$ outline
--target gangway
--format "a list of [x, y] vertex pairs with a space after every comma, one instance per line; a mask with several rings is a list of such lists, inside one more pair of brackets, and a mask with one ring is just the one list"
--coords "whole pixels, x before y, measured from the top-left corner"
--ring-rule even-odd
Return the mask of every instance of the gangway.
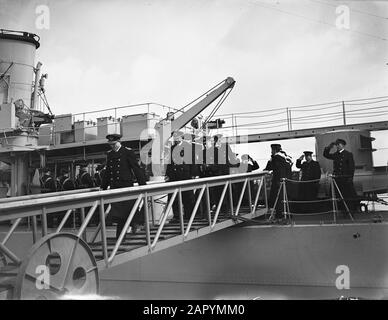
[[[267, 172], [252, 172], [174, 182], [171, 182], [102, 191], [94, 190], [78, 193], [62, 193], [41, 195], [0, 202], [0, 223], [12, 221], [6, 234], [0, 243], [0, 297], [10, 299], [59, 299], [66, 295], [95, 294], [99, 292], [99, 272], [112, 267], [232, 226], [267, 213], [267, 198], [265, 178]], [[106, 220], [111, 210], [111, 203], [134, 200], [134, 204], [122, 232], [116, 240], [115, 231], [107, 225]], [[27, 231], [32, 235], [30, 243], [23, 243], [27, 252], [19, 255], [8, 240], [17, 236], [15, 232], [25, 217], [32, 221], [32, 227]], [[183, 213], [182, 192], [187, 191], [195, 192], [195, 204], [189, 220], [184, 220]], [[133, 218], [138, 210], [144, 214], [144, 231], [133, 234], [127, 232]], [[74, 210], [81, 213], [81, 225], [70, 231], [64, 229], [65, 224]], [[47, 216], [59, 212], [65, 213], [58, 228], [47, 228]], [[170, 223], [168, 219], [174, 201], [178, 201], [180, 220], [176, 223]], [[168, 200], [157, 222], [155, 215], [155, 200], [164, 197]], [[217, 188], [222, 189], [220, 197], [212, 211], [211, 194]], [[90, 223], [95, 216], [100, 217], [98, 227], [91, 227]], [[227, 210], [223, 204], [227, 203]]]

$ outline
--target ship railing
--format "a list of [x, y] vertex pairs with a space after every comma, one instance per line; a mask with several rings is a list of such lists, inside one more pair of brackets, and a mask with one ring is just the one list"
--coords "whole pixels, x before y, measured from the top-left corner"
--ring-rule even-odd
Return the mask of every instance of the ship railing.
[[[276, 212], [281, 212], [282, 217], [282, 221], [292, 223], [293, 217], [300, 216], [316, 216], [332, 214], [332, 221], [337, 224], [338, 214], [340, 213], [349, 217], [353, 223], [355, 220], [352, 213], [363, 212], [368, 212], [368, 206], [368, 202], [378, 202], [382, 204], [388, 205], [384, 199], [380, 198], [375, 195], [371, 196], [366, 195], [358, 197], [355, 191], [344, 196], [343, 189], [339, 187], [338, 183], [340, 180], [352, 178], [354, 176], [346, 175], [338, 175], [328, 174], [325, 179], [325, 184], [329, 184], [329, 191], [330, 195], [324, 198], [318, 198], [318, 188], [323, 179], [319, 179], [302, 181], [294, 180], [286, 178], [282, 178], [274, 202], [269, 211], [270, 215], [269, 220], [275, 220]], [[315, 188], [317, 192], [306, 196], [302, 191], [306, 192], [306, 188], [301, 188], [304, 185], [311, 189]], [[297, 185], [297, 192], [290, 197], [290, 185]], [[367, 204], [362, 203], [365, 200]]]
[[[252, 218], [267, 212], [267, 197], [265, 179], [267, 172], [250, 172], [252, 173], [237, 174], [172, 182], [158, 183], [149, 185], [98, 191], [43, 196], [42, 195], [27, 199], [5, 201], [0, 204], [0, 222], [13, 221], [7, 234], [0, 243], [0, 252], [15, 263], [20, 264], [22, 260], [6, 245], [22, 220], [29, 217], [32, 221], [32, 239], [34, 244], [38, 239], [40, 226], [42, 238], [50, 233], [60, 233], [72, 211], [76, 210], [82, 212], [83, 218], [78, 229], [72, 231], [88, 243], [95, 243], [98, 238], [101, 242], [103, 266], [109, 267], [113, 262], [136, 214], [142, 211], [144, 218], [144, 226], [146, 238], [146, 242], [149, 252], [157, 250], [163, 229], [167, 223], [174, 201], [178, 199], [180, 233], [183, 241], [190, 240], [189, 234], [193, 229], [195, 218], [198, 218], [198, 209], [201, 203], [205, 203], [205, 221], [207, 220], [207, 232], [218, 231], [217, 222], [221, 220], [222, 205], [225, 200], [229, 205], [229, 210], [222, 214], [223, 218], [237, 220], [241, 218]], [[113, 250], [108, 254], [108, 232], [106, 220], [115, 203], [132, 200], [133, 205], [127, 218], [124, 227], [114, 243]], [[195, 193], [195, 204], [188, 220], [184, 220], [184, 212], [182, 194], [187, 191]], [[153, 215], [155, 199], [170, 196], [157, 224]], [[47, 228], [47, 216], [58, 212], [66, 212], [57, 228]], [[215, 210], [211, 208], [211, 195], [215, 188], [223, 188]], [[93, 217], [99, 215], [99, 225], [93, 230], [91, 235], [86, 233], [87, 229]], [[151, 226], [157, 227], [156, 233], [151, 234]], [[41, 217], [41, 226], [37, 222], [37, 217]], [[243, 202], [247, 204], [247, 208], [242, 209]], [[260, 206], [266, 210], [257, 210]]]

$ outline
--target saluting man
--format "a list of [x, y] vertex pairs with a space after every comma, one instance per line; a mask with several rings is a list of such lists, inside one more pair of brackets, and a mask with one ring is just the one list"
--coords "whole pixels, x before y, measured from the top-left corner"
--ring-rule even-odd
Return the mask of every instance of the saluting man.
[[[284, 152], [282, 152], [281, 144], [271, 144], [271, 159], [267, 163], [265, 171], [272, 171], [272, 176], [271, 185], [268, 202], [270, 208], [273, 208], [281, 185], [281, 178], [289, 178], [289, 171], [290, 164], [288, 163]], [[278, 200], [276, 207], [276, 211], [275, 218], [281, 219], [282, 217], [281, 213], [282, 209], [282, 194], [280, 194]]]
[[[297, 168], [301, 169], [301, 177], [300, 181], [311, 181], [311, 183], [301, 183], [299, 187], [298, 198], [301, 200], [314, 200], [317, 198], [317, 194], [319, 189], [319, 181], [321, 175], [321, 170], [319, 162], [313, 160], [312, 156], [313, 152], [311, 151], [304, 151], [304, 155], [297, 159], [296, 164]], [[302, 162], [304, 157], [306, 161]], [[310, 180], [318, 180], [318, 181], [312, 181]]]
[[[342, 139], [338, 139], [324, 149], [323, 155], [325, 158], [333, 160], [333, 172], [334, 178], [343, 197], [349, 208], [349, 209], [354, 210], [356, 207], [356, 199], [357, 195], [353, 183], [353, 178], [355, 170], [355, 165], [354, 161], [353, 154], [345, 149], [346, 141]], [[330, 154], [330, 150], [336, 145], [336, 152]]]
[[[110, 134], [106, 136], [111, 149], [107, 154], [106, 169], [103, 178], [101, 189], [106, 190], [108, 186], [112, 189], [127, 187], [132, 187], [134, 184], [135, 176], [139, 185], [145, 185], [146, 183], [145, 172], [139, 165], [135, 155], [132, 149], [122, 146], [120, 140], [122, 136], [119, 134]], [[116, 236], [118, 238], [123, 228], [133, 206], [136, 201], [134, 200], [129, 200], [127, 201], [112, 203], [111, 214], [113, 221], [117, 223]], [[131, 223], [132, 231], [136, 232], [143, 218], [138, 215], [135, 215]]]

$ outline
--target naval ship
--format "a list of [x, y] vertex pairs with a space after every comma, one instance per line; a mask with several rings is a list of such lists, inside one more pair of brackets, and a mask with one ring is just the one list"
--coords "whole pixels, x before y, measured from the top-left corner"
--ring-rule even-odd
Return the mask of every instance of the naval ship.
[[[373, 166], [372, 132], [388, 129], [388, 121], [345, 123], [352, 115], [351, 111], [345, 112], [345, 102], [340, 105], [343, 121], [342, 125], [332, 125], [319, 116], [320, 126], [295, 129], [295, 119], [287, 108], [287, 130], [271, 131], [263, 130], [240, 136], [236, 131], [222, 139], [232, 145], [313, 137], [316, 145], [316, 154], [322, 170], [318, 202], [325, 205], [318, 205], [308, 214], [300, 212], [292, 206], [292, 186], [285, 179], [277, 200], [282, 202], [284, 218], [280, 224], [269, 219], [274, 211], [267, 206], [271, 172], [259, 170], [176, 182], [165, 182], [164, 175], [165, 146], [175, 131], [181, 130], [202, 138], [222, 131], [223, 120], [215, 118], [216, 113], [236, 83], [232, 77], [227, 78], [180, 110], [160, 104], [148, 103], [73, 114], [54, 115], [46, 98], [44, 85], [47, 74], [42, 73], [42, 62], [35, 62], [35, 54], [40, 45], [39, 36], [25, 31], [0, 30], [0, 159], [1, 163], [0, 210], [0, 298], [5, 299], [72, 299], [76, 298], [149, 299], [385, 299], [388, 295], [388, 231], [386, 201], [380, 196], [388, 191], [388, 168]], [[65, 167], [74, 179], [85, 160], [91, 174], [105, 161], [107, 146], [105, 136], [112, 133], [121, 133], [123, 145], [135, 150], [148, 174], [148, 185], [102, 191], [98, 188], [42, 193], [39, 180], [43, 168], [50, 167], [55, 175]], [[340, 213], [338, 205], [343, 199], [333, 192], [332, 163], [323, 157], [320, 151], [337, 137], [348, 141], [347, 149], [353, 153], [356, 167], [354, 181], [360, 205], [357, 211], [346, 210]], [[123, 230], [116, 240], [114, 226], [109, 221], [111, 203], [130, 199], [136, 200]], [[182, 195], [185, 191], [196, 192], [196, 202], [189, 219], [183, 218]], [[144, 216], [144, 229], [136, 233], [128, 233], [132, 219], [139, 210]], [[367, 103], [384, 102], [388, 98], [382, 97], [371, 102], [357, 100], [349, 102], [369, 114]], [[171, 222], [174, 199], [179, 201], [179, 222]], [[210, 202], [215, 188], [222, 190], [215, 206]], [[56, 225], [48, 225], [49, 215], [61, 216]], [[261, 121], [267, 125], [274, 122], [261, 113]], [[206, 118], [203, 111], [215, 104]], [[221, 205], [227, 201], [228, 209]]]

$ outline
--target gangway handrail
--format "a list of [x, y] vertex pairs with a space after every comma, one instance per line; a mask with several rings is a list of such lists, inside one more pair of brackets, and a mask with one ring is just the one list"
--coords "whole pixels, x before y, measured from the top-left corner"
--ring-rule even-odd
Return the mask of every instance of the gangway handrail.
[[2, 203], [6, 203], [10, 202], [21, 201], [51, 197], [57, 197], [61, 195], [77, 194], [95, 191], [99, 191], [101, 189], [98, 187], [94, 187], [92, 188], [79, 189], [73, 190], [59, 191], [53, 192], [43, 193], [28, 195], [12, 197], [4, 198], [5, 199], [0, 199], [0, 207]]
[[[244, 182], [244, 178], [263, 177], [269, 172], [262, 171], [256, 172], [228, 175], [213, 177], [180, 181], [168, 182], [134, 187], [130, 187], [108, 190], [104, 190], [91, 192], [64, 194], [54, 196], [52, 195], [35, 199], [9, 201], [4, 203], [0, 207], [0, 222], [2, 221], [24, 217], [40, 215], [42, 212], [35, 207], [46, 207], [46, 213], [55, 212], [63, 209], [60, 204], [72, 202], [75, 209], [78, 205], [93, 206], [94, 201], [98, 200], [103, 197], [106, 204], [120, 201], [136, 199], [139, 194], [147, 192], [150, 196], [155, 193], [167, 192], [171, 189], [180, 188], [185, 191], [197, 186], [207, 183], [210, 187], [220, 185], [228, 181], [235, 183], [240, 182]], [[20, 214], [19, 216], [17, 212], [21, 212], [27, 208], [29, 212]]]
[[[88, 192], [79, 194], [62, 194], [56, 197], [50, 196], [24, 200], [17, 200], [4, 203], [0, 207], [0, 222], [16, 220], [1, 243], [0, 252], [17, 264], [21, 263], [21, 259], [6, 247], [6, 243], [14, 232], [22, 218], [32, 217], [32, 238], [34, 244], [38, 239], [37, 215], [42, 217], [42, 239], [50, 235], [47, 224], [47, 215], [56, 212], [67, 211], [58, 228], [52, 231], [51, 235], [61, 235], [61, 231], [72, 210], [80, 209], [81, 215], [81, 225], [74, 234], [80, 239], [87, 240], [86, 230], [95, 213], [99, 212], [100, 222], [93, 235], [91, 244], [95, 243], [98, 233], [100, 233], [101, 245], [103, 256], [99, 263], [100, 268], [122, 263], [123, 257], [118, 262], [114, 262], [118, 256], [123, 256], [117, 253], [124, 239], [132, 220], [142, 204], [147, 208], [144, 212], [144, 218], [148, 252], [162, 249], [157, 244], [163, 240], [161, 233], [167, 221], [167, 218], [175, 198], [179, 198], [179, 212], [182, 237], [183, 241], [189, 240], [188, 235], [194, 230], [193, 223], [198, 211], [198, 208], [204, 194], [206, 194], [206, 201], [208, 225], [203, 232], [212, 232], [239, 222], [235, 218], [240, 212], [233, 210], [232, 188], [235, 183], [243, 185], [242, 193], [249, 188], [249, 213], [245, 213], [245, 217], [252, 218], [258, 214], [257, 203], [267, 171], [233, 174], [214, 177], [194, 179], [176, 182], [169, 182], [110, 190]], [[109, 212], [112, 203], [131, 200], [136, 200], [120, 234], [117, 238], [112, 253], [108, 252], [107, 232], [105, 219]], [[172, 193], [173, 195], [163, 211], [156, 235], [151, 240], [150, 222], [148, 212], [149, 198], [162, 195], [166, 196]], [[224, 199], [218, 199], [217, 213], [212, 216], [210, 208], [209, 188], [223, 186], [223, 197], [229, 188], [230, 212], [219, 218], [220, 207]], [[182, 193], [186, 191], [195, 191], [200, 190], [192, 212], [184, 212], [190, 215], [187, 226], [183, 223]], [[253, 205], [251, 195], [251, 183], [260, 181]], [[206, 220], [206, 213], [202, 212], [202, 221]], [[216, 226], [217, 218], [222, 222], [220, 226]], [[85, 208], [89, 208], [85, 218]], [[267, 199], [265, 199], [265, 208], [267, 208]], [[239, 194], [240, 201], [243, 196]]]
[[[92, 273], [98, 277], [95, 270], [106, 269], [137, 258], [240, 223], [239, 217], [250, 219], [266, 214], [268, 208], [265, 189], [262, 193], [267, 171], [244, 173], [194, 179], [176, 182], [167, 182], [109, 190], [64, 194], [55, 197], [47, 194], [37, 198], [5, 202], [0, 205], [0, 221], [14, 221], [4, 238], [0, 240], [0, 255], [5, 259], [5, 263], [12, 262], [12, 266], [16, 267], [15, 291], [17, 296], [22, 296], [24, 279], [35, 279], [28, 266], [33, 264], [45, 265], [56, 268], [58, 253], [61, 260], [60, 265], [65, 266], [58, 281], [60, 292], [65, 292], [76, 276], [76, 271], [83, 269], [87, 274]], [[10, 238], [15, 232], [22, 219], [31, 216], [32, 226], [29, 230], [32, 234], [32, 245], [24, 259], [18, 256], [7, 244]], [[113, 239], [111, 229], [106, 228], [106, 220], [115, 202], [128, 203], [128, 215], [123, 222], [123, 226]], [[145, 233], [128, 237], [129, 226], [140, 213], [143, 217], [144, 229]], [[81, 215], [81, 226], [74, 226], [74, 230], [61, 231], [72, 211]], [[154, 200], [161, 197], [168, 198], [168, 203], [158, 214], [158, 222], [155, 222], [154, 215], [150, 220], [149, 207], [154, 214]], [[47, 216], [56, 212], [66, 213], [57, 228], [47, 228]], [[183, 206], [182, 195], [186, 192], [192, 192], [195, 199], [192, 207]], [[178, 208], [174, 208], [174, 215], [179, 217], [180, 226], [169, 219], [174, 201], [180, 202]], [[210, 197], [210, 193], [222, 190], [230, 199]], [[96, 228], [88, 228], [92, 225], [93, 217], [99, 215], [99, 222]], [[264, 194], [265, 205], [257, 206], [259, 194]], [[220, 214], [220, 208], [223, 203], [230, 206]], [[240, 210], [243, 198], [248, 195], [244, 201], [244, 209]], [[217, 214], [212, 209], [211, 204], [217, 206]], [[38, 217], [41, 217], [41, 226], [38, 225]], [[233, 205], [233, 197], [239, 200]], [[94, 281], [92, 276], [88, 281]], [[41, 237], [37, 233], [41, 230]]]

